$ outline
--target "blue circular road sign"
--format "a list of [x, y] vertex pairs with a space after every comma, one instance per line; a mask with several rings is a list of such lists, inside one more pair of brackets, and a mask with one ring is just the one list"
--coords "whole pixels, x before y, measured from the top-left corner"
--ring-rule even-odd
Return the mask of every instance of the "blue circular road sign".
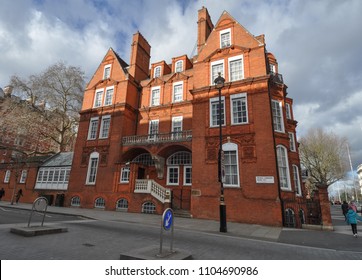
[[163, 223], [163, 228], [166, 230], [170, 230], [173, 224], [173, 213], [172, 209], [169, 208], [165, 210], [163, 214], [163, 220], [162, 225]]

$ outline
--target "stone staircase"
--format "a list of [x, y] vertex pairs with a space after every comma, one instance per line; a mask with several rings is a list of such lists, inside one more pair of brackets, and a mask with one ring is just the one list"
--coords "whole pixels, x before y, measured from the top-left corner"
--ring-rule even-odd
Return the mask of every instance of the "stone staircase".
[[190, 212], [191, 211], [179, 209], [175, 209], [173, 210], [174, 214], [175, 217], [188, 218], [192, 218], [192, 216]]

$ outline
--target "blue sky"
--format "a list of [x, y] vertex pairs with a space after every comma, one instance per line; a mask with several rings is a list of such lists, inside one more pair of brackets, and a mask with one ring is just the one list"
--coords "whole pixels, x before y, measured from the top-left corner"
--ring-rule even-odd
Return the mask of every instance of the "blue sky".
[[172, 57], [186, 54], [190, 56], [195, 46], [197, 35], [197, 11], [203, 6], [207, 7], [215, 24], [224, 10], [228, 11], [235, 19], [255, 36], [265, 34], [267, 49], [275, 55], [279, 63], [279, 70], [288, 86], [289, 96], [294, 99], [294, 115], [298, 123], [297, 132], [299, 137], [304, 135], [310, 127], [323, 125], [324, 129], [349, 139], [353, 168], [362, 163], [362, 54], [362, 18], [359, 14], [362, 10], [362, 1], [358, 0], [286, 0], [229, 0], [225, 1], [213, 0], [135, 0], [131, 1], [109, 0], [65, 0], [61, 1], [43, 0], [2, 0], [2, 6], [0, 10], [0, 87], [5, 87], [9, 82], [10, 76], [14, 74], [24, 77], [41, 72], [48, 66], [62, 60], [69, 64], [81, 67], [90, 79], [109, 47], [114, 48], [125, 61], [129, 63], [131, 39], [135, 32], [140, 31], [151, 45], [151, 63], [163, 60], [170, 63]]

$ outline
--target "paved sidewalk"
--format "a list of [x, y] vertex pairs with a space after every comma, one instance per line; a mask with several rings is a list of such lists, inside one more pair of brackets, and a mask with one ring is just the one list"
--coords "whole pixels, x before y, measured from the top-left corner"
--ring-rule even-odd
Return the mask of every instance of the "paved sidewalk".
[[[334, 231], [325, 231], [306, 229], [296, 229], [237, 223], [227, 222], [228, 233], [219, 233], [219, 222], [217, 221], [176, 217], [174, 222], [175, 230], [182, 229], [198, 232], [197, 231], [213, 234], [234, 236], [281, 243], [292, 244], [299, 246], [303, 246], [336, 250], [350, 252], [362, 252], [362, 236], [359, 238], [354, 238], [351, 233], [350, 227], [344, 223], [342, 215], [338, 215], [333, 218]], [[161, 216], [157, 215], [111, 211], [95, 209], [74, 208], [62, 207], [48, 206], [47, 213], [54, 213], [79, 216], [89, 219], [94, 219], [102, 221], [123, 221], [121, 222], [148, 224], [154, 226], [159, 226], [161, 222]], [[6, 201], [0, 201], [0, 207], [9, 208], [31, 209], [31, 204], [22, 203], [11, 205]], [[362, 232], [361, 226], [359, 226], [361, 234]], [[339, 211], [337, 208], [333, 211]]]

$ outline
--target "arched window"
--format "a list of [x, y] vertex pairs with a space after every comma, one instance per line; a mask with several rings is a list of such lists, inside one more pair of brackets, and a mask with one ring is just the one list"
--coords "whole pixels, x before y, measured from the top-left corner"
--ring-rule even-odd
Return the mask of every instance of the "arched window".
[[71, 206], [79, 207], [80, 205], [80, 198], [79, 196], [75, 196], [71, 198]]
[[277, 155], [279, 174], [279, 178], [280, 188], [286, 190], [291, 190], [290, 177], [287, 149], [283, 146], [277, 146]]
[[151, 214], [155, 213], [156, 209], [156, 208], [155, 204], [149, 201], [144, 203], [143, 202], [142, 209], [142, 213], [146, 213]]
[[181, 152], [177, 152], [171, 155], [167, 160], [167, 165], [191, 165], [192, 163], [192, 157], [190, 152], [182, 151]]
[[127, 211], [128, 209], [128, 203], [127, 199], [122, 198], [120, 199], [116, 202], [116, 209], [120, 211]]
[[90, 156], [89, 162], [88, 165], [88, 170], [87, 175], [86, 184], [93, 185], [96, 183], [96, 178], [98, 166], [99, 158], [99, 153], [95, 152], [93, 152]]
[[285, 227], [295, 227], [295, 215], [293, 210], [289, 208], [288, 207], [285, 211]]
[[296, 194], [299, 196], [301, 196], [302, 195], [301, 186], [300, 180], [299, 171], [298, 167], [295, 165], [291, 166], [293, 167], [293, 177], [295, 189]]
[[94, 207], [97, 208], [105, 208], [105, 202], [104, 198], [100, 197], [95, 200], [95, 204]]
[[227, 144], [223, 144], [222, 148], [224, 152], [224, 186], [233, 187], [239, 187], [239, 176], [238, 155], [238, 148], [237, 144], [231, 143], [225, 143]]
[[131, 163], [140, 163], [144, 165], [153, 166], [156, 164], [149, 153], [144, 153], [139, 155], [131, 161], [133, 162]]

